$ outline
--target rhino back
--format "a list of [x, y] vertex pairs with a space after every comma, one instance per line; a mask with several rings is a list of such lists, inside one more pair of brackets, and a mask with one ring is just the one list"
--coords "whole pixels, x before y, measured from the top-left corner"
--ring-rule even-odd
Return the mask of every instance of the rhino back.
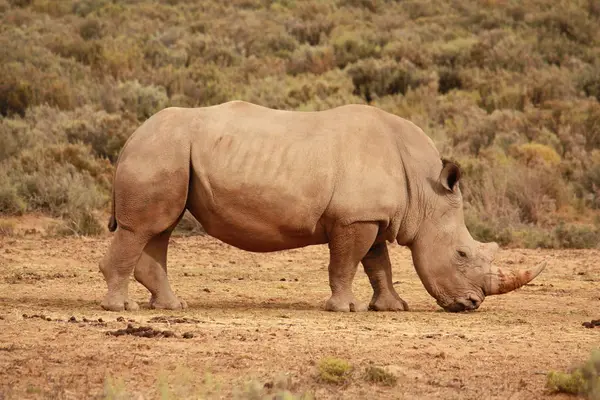
[[[280, 247], [288, 247], [291, 237], [300, 242], [324, 241], [324, 232], [318, 222], [325, 210], [331, 197], [335, 170], [331, 156], [333, 148], [333, 136], [319, 127], [319, 121], [307, 115], [277, 111], [250, 105], [236, 103], [204, 109], [191, 138], [193, 174], [191, 192], [191, 208], [208, 233], [237, 246], [257, 250], [255, 243], [262, 243], [265, 251]], [[247, 238], [238, 238], [242, 233]]]
[[268, 250], [272, 250], [278, 241], [287, 246], [293, 236], [298, 242], [325, 242], [326, 221], [343, 221], [348, 223], [360, 220], [378, 220], [387, 225], [398, 211], [398, 204], [402, 199], [404, 174], [393, 133], [379, 110], [363, 106], [345, 106], [321, 112], [294, 112], [273, 110], [242, 102], [233, 102], [201, 110], [192, 137], [192, 176], [191, 201], [197, 209], [195, 213], [209, 234], [238, 246], [240, 232], [255, 237], [257, 243], [274, 243]]

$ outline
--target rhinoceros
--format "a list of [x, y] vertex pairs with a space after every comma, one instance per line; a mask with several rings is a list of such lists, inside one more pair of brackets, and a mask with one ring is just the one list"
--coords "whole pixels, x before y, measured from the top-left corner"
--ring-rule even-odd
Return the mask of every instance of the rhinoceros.
[[[168, 107], [148, 118], [130, 137], [119, 154], [114, 173], [111, 216], [107, 227], [115, 234], [99, 266], [109, 288], [100, 306], [110, 311], [135, 310], [140, 306], [128, 297], [128, 284], [131, 274], [151, 292], [150, 307], [158, 309], [186, 308], [186, 303], [175, 296], [167, 278], [167, 248], [171, 233], [187, 210], [198, 220], [208, 235], [237, 248], [252, 252], [272, 252], [314, 245], [329, 245], [328, 273], [331, 296], [324, 305], [327, 311], [401, 311], [409, 308], [393, 287], [388, 244], [395, 242], [410, 249], [415, 269], [426, 290], [445, 311], [454, 312], [477, 309], [486, 296], [507, 293], [531, 281], [545, 268], [543, 264], [536, 268], [506, 273], [491, 263], [499, 247], [496, 243], [480, 243], [471, 236], [464, 222], [462, 197], [460, 188], [461, 170], [457, 163], [441, 157], [432, 140], [412, 122], [373, 106], [353, 104], [312, 112], [278, 110], [242, 101], [231, 101], [222, 104], [195, 108]], [[352, 290], [352, 282], [360, 262], [374, 290], [368, 306], [357, 301]]]

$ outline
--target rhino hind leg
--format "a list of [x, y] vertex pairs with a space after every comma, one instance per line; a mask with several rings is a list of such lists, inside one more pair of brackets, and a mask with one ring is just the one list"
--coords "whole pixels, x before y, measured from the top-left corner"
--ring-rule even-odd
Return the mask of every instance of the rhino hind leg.
[[373, 288], [374, 292], [372, 299], [369, 305], [369, 309], [377, 311], [409, 311], [408, 305], [398, 294], [393, 286], [391, 266], [387, 245], [384, 241], [373, 246], [361, 262]]
[[183, 309], [188, 307], [185, 301], [178, 299], [173, 292], [168, 280], [167, 271], [167, 255], [169, 239], [173, 230], [181, 218], [181, 216], [174, 225], [167, 230], [153, 237], [145, 247], [141, 256], [134, 270], [134, 276], [137, 281], [143, 285], [150, 291], [151, 295], [149, 306], [154, 309]]
[[329, 236], [330, 259], [329, 266], [329, 281], [332, 295], [326, 303], [325, 308], [328, 311], [346, 312], [353, 311], [367, 311], [367, 305], [357, 301], [352, 291], [352, 283], [357, 270], [358, 265], [368, 251], [376, 237], [378, 228], [377, 224], [373, 223], [355, 223], [345, 226], [335, 226]]
[[148, 240], [144, 235], [140, 235], [124, 229], [118, 228], [110, 245], [107, 254], [100, 263], [100, 269], [107, 283], [108, 290], [101, 304], [102, 308], [109, 311], [124, 311], [122, 310], [134, 311], [139, 309], [137, 303], [128, 298], [128, 285], [130, 276]]

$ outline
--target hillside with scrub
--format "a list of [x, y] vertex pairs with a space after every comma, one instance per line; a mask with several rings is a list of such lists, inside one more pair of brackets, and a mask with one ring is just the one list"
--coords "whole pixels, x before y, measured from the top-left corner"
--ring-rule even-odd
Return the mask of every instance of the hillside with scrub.
[[467, 223], [475, 239], [496, 241], [505, 246], [572, 248], [599, 247], [600, 235], [600, 3], [595, 0], [534, 0], [525, 2], [506, 0], [402, 0], [246, 0], [218, 1], [0, 0], [0, 215], [44, 214], [62, 221], [56, 233], [97, 234], [105, 230], [114, 161], [127, 138], [147, 117], [167, 106], [198, 107], [239, 99], [274, 108], [307, 111], [324, 109], [350, 103], [370, 104], [414, 121], [433, 139], [443, 155], [457, 160], [465, 171], [462, 183]]

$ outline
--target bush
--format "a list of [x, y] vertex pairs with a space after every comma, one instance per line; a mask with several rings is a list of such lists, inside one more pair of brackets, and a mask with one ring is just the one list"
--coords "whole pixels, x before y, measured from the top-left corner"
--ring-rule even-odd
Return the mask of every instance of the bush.
[[582, 395], [587, 398], [592, 400], [596, 400], [600, 398], [600, 351], [594, 349], [589, 359], [577, 367], [573, 368], [571, 372], [566, 373], [554, 371], [550, 371], [547, 375], [547, 380], [546, 385], [552, 392], [559, 392], [577, 395]]
[[366, 368], [365, 373], [365, 380], [372, 383], [379, 384], [386, 386], [395, 386], [397, 383], [397, 377], [393, 374], [380, 367], [370, 365]]
[[[63, 127], [66, 138], [69, 143], [76, 144], [80, 142], [86, 145], [90, 145], [94, 155], [101, 158], [107, 158], [112, 163], [116, 162], [119, 152], [129, 136], [136, 130], [139, 124], [137, 112], [131, 115], [115, 114], [110, 114], [103, 111], [94, 111], [88, 108], [83, 108], [76, 111], [69, 120], [64, 123]], [[144, 110], [144, 106], [135, 111]]]
[[594, 227], [574, 225], [568, 225], [562, 222], [553, 230], [557, 240], [558, 247], [562, 248], [591, 249], [600, 249], [600, 227]]
[[18, 215], [23, 213], [26, 209], [27, 205], [25, 201], [21, 198], [17, 192], [17, 189], [10, 180], [6, 177], [6, 171], [0, 168], [0, 214], [11, 215]]
[[324, 42], [330, 34], [334, 26], [332, 21], [327, 19], [322, 16], [320, 16], [313, 20], [298, 20], [288, 23], [288, 30], [290, 34], [294, 36], [299, 43], [303, 44], [307, 44], [311, 46], [316, 46]]
[[332, 357], [327, 357], [319, 361], [318, 365], [319, 375], [319, 379], [325, 382], [329, 383], [338, 384], [342, 384], [346, 382], [349, 377], [350, 372], [352, 371], [352, 367], [347, 361]]
[[377, 43], [377, 39], [372, 34], [361, 32], [342, 31], [333, 38], [333, 46], [336, 62], [338, 67], [343, 68], [347, 65], [366, 58], [379, 56], [385, 43]]
[[59, 145], [43, 148], [39, 147], [22, 152], [19, 158], [9, 160], [7, 164], [8, 179], [16, 190], [17, 195], [27, 203], [27, 211], [42, 211], [54, 216], [60, 217], [73, 214], [73, 209], [88, 210], [93, 210], [105, 205], [107, 198], [106, 192], [111, 172], [110, 166], [90, 156], [90, 148], [79, 145]]
[[143, 121], [167, 106], [169, 100], [164, 88], [152, 85], [148, 86], [143, 86], [136, 80], [125, 82], [119, 85], [119, 90], [123, 105], [122, 108], [132, 113], [137, 116], [138, 120]]
[[390, 60], [383, 60], [367, 59], [348, 66], [347, 71], [352, 80], [354, 87], [353, 94], [364, 98], [368, 104], [377, 97], [382, 97], [387, 95], [404, 94], [410, 89], [414, 89], [420, 85], [422, 80], [417, 69], [409, 63], [397, 63]]
[[295, 51], [291, 56], [288, 62], [287, 71], [290, 75], [295, 75], [303, 73], [310, 73], [319, 75], [332, 69], [335, 68], [335, 58], [332, 50], [328, 47], [318, 47], [302, 46]]
[[59, 3], [46, 0], [0, 0], [2, 23], [0, 51], [0, 171], [7, 171], [0, 185], [0, 212], [13, 214], [35, 209], [73, 219], [72, 231], [86, 231], [87, 218], [109, 203], [86, 200], [79, 211], [68, 207], [76, 202], [66, 192], [67, 185], [89, 185], [93, 197], [109, 198], [112, 166], [126, 140], [146, 118], [166, 106], [203, 107], [239, 98], [279, 109], [306, 111], [322, 110], [350, 103], [371, 104], [413, 121], [435, 140], [442, 154], [465, 161], [464, 195], [467, 224], [476, 236], [510, 245], [533, 246], [586, 246], [596, 232], [591, 226], [600, 209], [600, 97], [599, 8], [596, 1], [490, 2], [485, 8], [472, 2], [433, 1], [315, 0], [237, 0], [233, 2], [206, 1], [196, 4], [179, 0], [149, 1], [73, 0]]

